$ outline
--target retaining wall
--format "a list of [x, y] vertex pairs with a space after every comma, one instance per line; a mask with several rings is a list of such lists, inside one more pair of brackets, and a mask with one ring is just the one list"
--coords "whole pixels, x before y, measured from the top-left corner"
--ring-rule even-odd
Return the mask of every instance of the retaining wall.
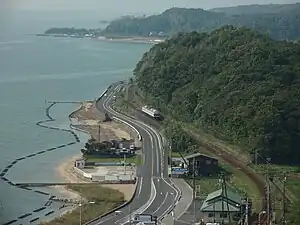
[[87, 173], [80, 169], [76, 167], [74, 167], [74, 169], [77, 173], [81, 175], [85, 178], [90, 179], [92, 179], [92, 175]]

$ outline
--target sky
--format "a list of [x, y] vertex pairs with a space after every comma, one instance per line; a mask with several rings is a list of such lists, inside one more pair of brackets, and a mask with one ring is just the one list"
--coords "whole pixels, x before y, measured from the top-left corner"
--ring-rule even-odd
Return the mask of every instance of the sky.
[[38, 11], [45, 10], [56, 11], [60, 10], [77, 11], [91, 11], [119, 13], [123, 14], [140, 12], [143, 13], [158, 13], [164, 10], [175, 6], [179, 7], [200, 8], [209, 9], [209, 8], [229, 6], [251, 4], [283, 4], [299, 2], [299, 0], [218, 0], [214, 1], [200, 0], [0, 0], [0, 9], [11, 10], [15, 11], [24, 10], [33, 10]]
[[284, 4], [299, 2], [300, 0], [217, 0], [213, 1], [209, 0], [0, 0], [0, 29], [3, 34], [13, 30], [22, 30], [33, 33], [40, 32], [50, 27], [71, 27], [98, 28], [102, 26], [100, 20], [112, 20], [124, 15], [133, 15], [138, 16], [145, 15], [158, 14], [169, 8], [175, 7], [196, 8], [210, 9], [216, 7], [221, 7], [251, 4]]

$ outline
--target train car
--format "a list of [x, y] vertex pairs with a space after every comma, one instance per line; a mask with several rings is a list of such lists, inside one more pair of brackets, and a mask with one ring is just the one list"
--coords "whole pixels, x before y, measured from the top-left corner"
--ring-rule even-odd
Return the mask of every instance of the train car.
[[153, 108], [151, 108], [147, 106], [143, 106], [142, 108], [142, 112], [146, 114], [155, 119], [159, 120], [161, 119], [161, 115], [159, 111]]

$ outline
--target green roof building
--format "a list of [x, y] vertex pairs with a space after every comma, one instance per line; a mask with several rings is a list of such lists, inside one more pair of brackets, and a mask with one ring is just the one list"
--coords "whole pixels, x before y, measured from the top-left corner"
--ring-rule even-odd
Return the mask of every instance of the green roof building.
[[236, 218], [240, 211], [240, 207], [242, 202], [242, 197], [238, 194], [230, 190], [227, 190], [226, 193], [221, 189], [216, 191], [209, 194], [203, 203], [200, 209], [200, 210], [203, 215], [203, 222], [207, 223], [210, 222], [214, 222], [218, 223], [223, 221], [223, 223], [229, 223], [229, 217], [231, 221], [233, 221], [235, 217]]

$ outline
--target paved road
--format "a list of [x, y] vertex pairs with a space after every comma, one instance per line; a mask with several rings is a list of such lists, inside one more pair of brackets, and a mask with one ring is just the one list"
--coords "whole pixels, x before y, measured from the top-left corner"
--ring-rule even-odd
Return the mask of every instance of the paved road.
[[102, 219], [91, 223], [92, 225], [101, 224], [105, 225], [120, 224], [126, 225], [129, 224], [130, 215], [138, 214], [142, 213], [151, 214], [158, 217], [159, 220], [172, 209], [179, 197], [179, 191], [173, 186], [171, 181], [168, 177], [167, 170], [167, 158], [162, 150], [162, 146], [161, 139], [157, 131], [148, 125], [113, 110], [111, 106], [113, 96], [117, 88], [114, 84], [107, 92], [107, 96], [98, 101], [96, 105], [97, 109], [103, 112], [107, 112], [111, 116], [117, 117], [125, 121], [135, 127], [143, 138], [142, 149], [144, 156], [144, 164], [137, 172], [138, 176], [137, 191], [136, 196], [130, 204], [121, 209], [122, 213], [114, 213], [102, 218]]
[[[185, 220], [186, 220], [187, 216], [185, 216], [183, 220], [182, 218], [184, 214], [185, 215], [187, 210], [192, 207], [193, 197], [193, 191], [191, 187], [182, 179], [173, 179], [173, 181], [177, 187], [181, 190], [182, 190], [180, 201], [176, 204], [176, 206], [173, 211], [174, 215], [170, 214], [166, 215], [164, 219], [162, 220], [163, 224], [167, 225], [172, 224], [180, 224]], [[190, 216], [189, 220], [186, 221], [193, 222], [194, 221], [192, 216]], [[182, 221], [181, 222], [176, 221], [178, 220]], [[174, 218], [176, 220], [173, 222]]]

